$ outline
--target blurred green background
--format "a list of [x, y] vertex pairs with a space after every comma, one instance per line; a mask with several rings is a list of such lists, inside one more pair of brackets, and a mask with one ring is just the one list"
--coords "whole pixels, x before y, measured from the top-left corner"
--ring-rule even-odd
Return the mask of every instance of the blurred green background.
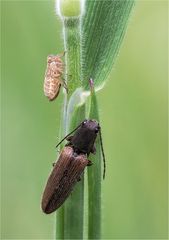
[[[107, 172], [106, 179], [103, 183], [103, 238], [118, 239], [132, 239], [143, 238], [148, 239], [167, 238], [167, 90], [167, 34], [168, 30], [167, 21], [167, 1], [137, 1], [136, 5], [131, 18], [127, 33], [117, 60], [106, 86], [98, 95], [100, 114], [107, 164]], [[1, 87], [2, 99], [1, 103], [2, 123], [2, 208], [2, 239], [52, 239], [55, 215], [45, 216], [40, 209], [40, 201], [43, 187], [56, 155], [55, 145], [58, 141], [59, 120], [62, 103], [62, 93], [56, 101], [50, 104], [43, 94], [43, 81], [47, 55], [51, 53], [59, 53], [63, 51], [63, 40], [60, 20], [55, 14], [54, 1], [1, 1], [2, 17], [2, 78]]]

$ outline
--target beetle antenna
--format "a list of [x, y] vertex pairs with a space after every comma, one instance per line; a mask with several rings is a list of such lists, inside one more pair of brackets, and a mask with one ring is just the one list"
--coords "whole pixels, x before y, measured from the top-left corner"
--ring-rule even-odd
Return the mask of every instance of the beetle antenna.
[[102, 138], [101, 131], [101, 127], [99, 133], [100, 138], [101, 148], [103, 160], [104, 169], [103, 172], [103, 179], [105, 179], [106, 167], [106, 163], [104, 151]]
[[80, 127], [82, 123], [80, 123], [76, 128], [63, 138], [56, 146], [56, 148], [69, 136], [74, 132]]

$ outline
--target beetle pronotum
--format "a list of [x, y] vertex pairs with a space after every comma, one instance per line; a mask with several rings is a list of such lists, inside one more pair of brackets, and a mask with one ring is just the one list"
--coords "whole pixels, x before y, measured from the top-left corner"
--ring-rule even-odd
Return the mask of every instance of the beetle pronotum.
[[63, 62], [61, 58], [64, 54], [61, 55], [49, 55], [47, 58], [47, 65], [44, 82], [44, 92], [45, 96], [47, 96], [50, 101], [54, 100], [58, 95], [59, 94], [61, 85], [63, 85], [67, 92], [67, 87], [65, 82], [62, 78], [64, 67]]
[[[53, 212], [61, 206], [70, 194], [73, 189], [74, 185], [80, 180], [81, 175], [86, 167], [92, 164], [90, 160], [87, 159], [90, 153], [95, 153], [96, 151], [94, 144], [98, 133], [99, 133], [104, 164], [104, 168], [103, 179], [105, 176], [105, 159], [101, 135], [101, 130], [98, 122], [94, 120], [84, 120], [81, 124], [65, 137], [56, 147], [67, 138], [68, 142], [62, 151], [57, 162], [55, 163], [52, 171], [47, 181], [45, 189], [43, 193], [41, 206], [44, 213], [48, 214]], [[70, 135], [75, 132], [73, 136]]]

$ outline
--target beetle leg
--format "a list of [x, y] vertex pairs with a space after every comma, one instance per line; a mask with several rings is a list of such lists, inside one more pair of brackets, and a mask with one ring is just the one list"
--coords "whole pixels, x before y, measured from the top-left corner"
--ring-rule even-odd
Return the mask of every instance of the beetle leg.
[[74, 136], [69, 136], [65, 139], [68, 141], [71, 141], [73, 137]]
[[91, 166], [93, 164], [89, 159], [88, 162], [87, 166]]
[[62, 83], [61, 83], [65, 89], [67, 94], [68, 94], [68, 89], [67, 84], [64, 78], [62, 76]]
[[78, 182], [81, 181], [81, 177], [79, 176], [77, 179]]
[[77, 152], [74, 151], [73, 154], [74, 157], [77, 157], [78, 156]]
[[68, 93], [68, 89], [67, 85], [65, 81], [63, 81], [63, 87], [65, 88], [67, 95]]
[[58, 53], [59, 57], [64, 57], [67, 51], [66, 50], [64, 51], [59, 54]]
[[96, 148], [94, 144], [92, 150], [91, 148], [91, 153], [96, 154]]

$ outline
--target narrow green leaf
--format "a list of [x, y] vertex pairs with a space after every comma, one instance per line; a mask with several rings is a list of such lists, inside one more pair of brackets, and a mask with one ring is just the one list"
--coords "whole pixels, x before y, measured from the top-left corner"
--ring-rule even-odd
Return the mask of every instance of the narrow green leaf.
[[123, 38], [125, 33], [128, 21], [131, 10], [134, 4], [134, 0], [105, 0], [107, 1], [99, 0], [86, 0], [86, 7], [85, 14], [83, 18], [82, 27], [82, 36], [83, 40], [82, 49], [83, 54], [82, 59], [83, 86], [85, 89], [89, 89], [88, 80], [91, 76], [94, 80], [96, 89], [102, 88], [112, 68], [114, 62], [117, 55]]
[[63, 206], [57, 210], [56, 217], [56, 226], [55, 239], [64, 239], [64, 208]]
[[[62, 205], [56, 212], [56, 226], [55, 239], [64, 239], [64, 208]], [[64, 102], [61, 117], [60, 127], [59, 140], [61, 141], [64, 137], [66, 134], [66, 118], [67, 102], [67, 98], [65, 94], [64, 96]], [[61, 143], [59, 150], [62, 151], [63, 147], [64, 147], [64, 143]]]
[[[101, 164], [102, 158], [100, 145], [100, 141], [99, 137], [97, 137], [95, 145], [96, 149], [96, 153], [95, 155], [91, 154], [90, 156], [90, 160], [91, 160], [93, 164], [92, 166], [88, 168], [88, 239], [101, 239], [101, 181], [102, 177], [101, 172]], [[98, 121], [99, 123], [99, 119], [98, 106], [96, 96], [94, 90], [91, 95], [91, 101], [90, 106], [89, 119], [94, 119]]]
[[[67, 132], [77, 126], [77, 124], [85, 118], [85, 106], [83, 105], [76, 109], [76, 104], [74, 105], [74, 109], [70, 112], [68, 109], [70, 99], [72, 95], [79, 86], [81, 86], [80, 76], [81, 72], [81, 63], [80, 59], [81, 47], [80, 40], [81, 42], [80, 34], [80, 15], [81, 9], [77, 6], [76, 1], [73, 1], [70, 10], [70, 1], [59, 1], [58, 5], [58, 11], [63, 21], [63, 30], [65, 57], [65, 77], [69, 94], [65, 97], [63, 115], [61, 120], [62, 122], [61, 133], [65, 132], [64, 137]], [[69, 197], [58, 213], [57, 216], [56, 239], [73, 239], [77, 238], [82, 239], [83, 237], [83, 198], [84, 184], [83, 179], [75, 188], [72, 195]], [[79, 17], [64, 17], [63, 15], [69, 16], [76, 13]], [[59, 9], [60, 5], [61, 9]]]
[[[71, 195], [66, 201], [64, 207], [64, 239], [83, 239], [83, 231], [84, 211], [84, 181], [83, 177], [82, 177], [80, 182], [77, 183]], [[71, 118], [70, 131], [71, 131], [78, 126], [77, 125], [85, 119], [85, 104], [80, 106], [76, 107]]]

